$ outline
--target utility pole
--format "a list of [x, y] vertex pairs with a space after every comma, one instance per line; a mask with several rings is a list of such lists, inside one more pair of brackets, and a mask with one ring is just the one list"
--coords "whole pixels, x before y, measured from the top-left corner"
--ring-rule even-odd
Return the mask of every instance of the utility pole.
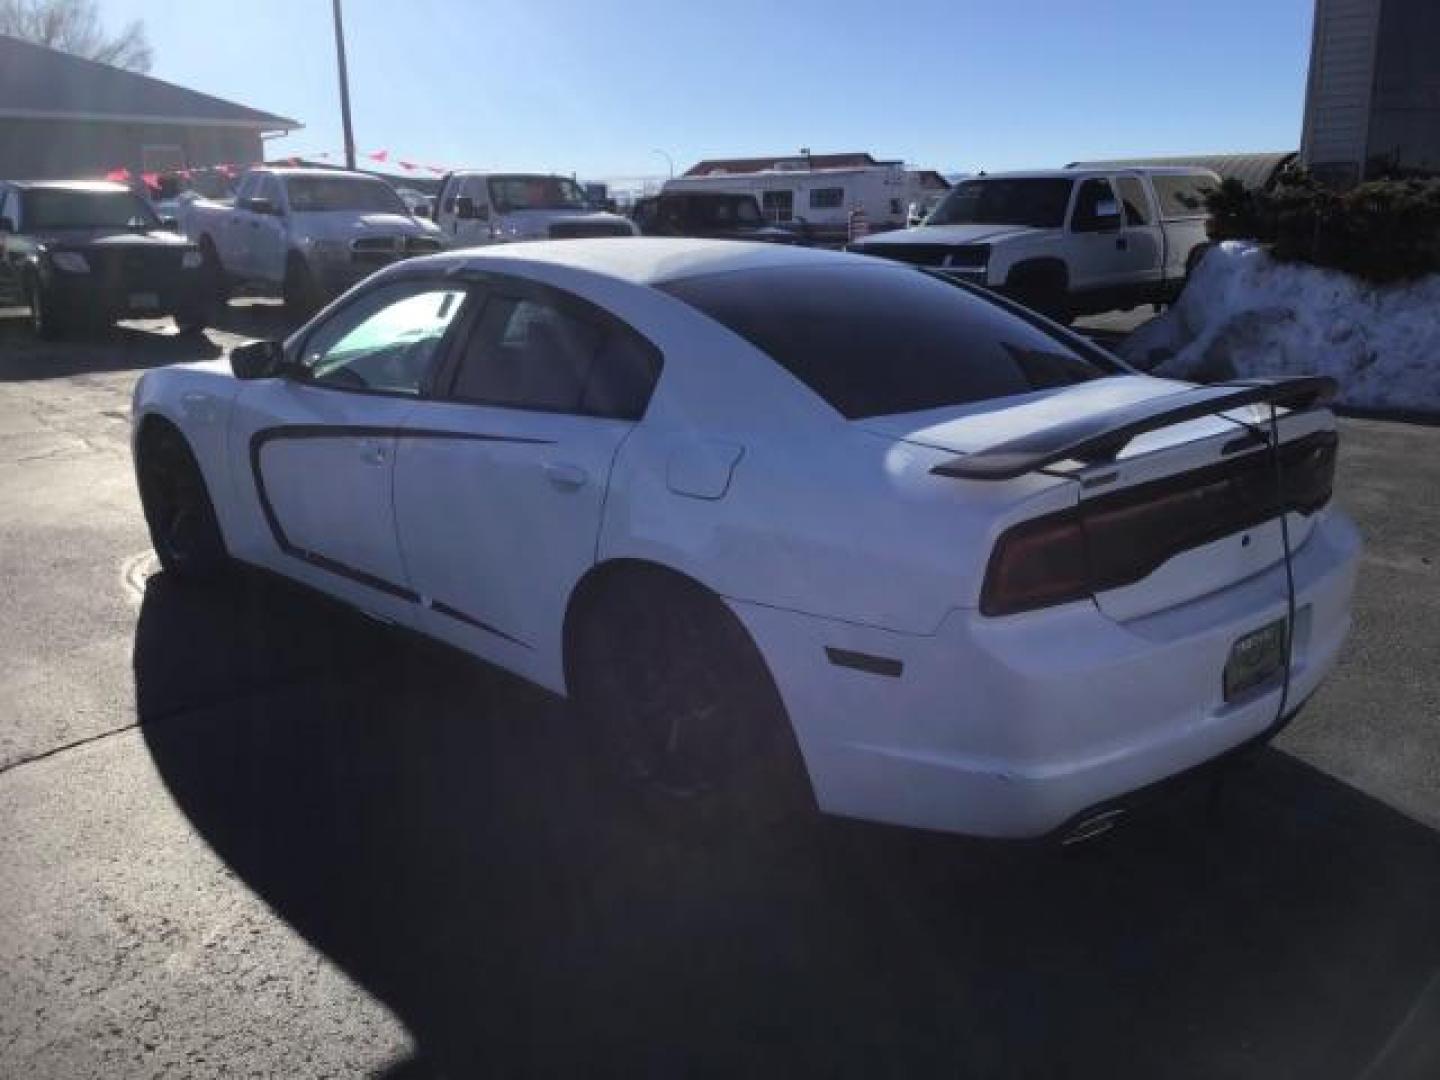
[[667, 163], [670, 178], [674, 179], [674, 165], [673, 160], [669, 154], [665, 151], [660, 149], [654, 149], [651, 153], [664, 157]]
[[350, 170], [356, 170], [356, 155], [351, 118], [347, 68], [341, 6], [341, 0], [332, 0], [337, 58], [346, 166]]

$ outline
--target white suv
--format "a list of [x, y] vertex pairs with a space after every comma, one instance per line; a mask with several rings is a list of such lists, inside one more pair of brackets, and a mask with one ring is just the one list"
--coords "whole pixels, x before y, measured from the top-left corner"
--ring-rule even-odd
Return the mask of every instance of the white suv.
[[452, 247], [470, 247], [527, 240], [583, 238], [639, 235], [637, 229], [626, 217], [590, 208], [582, 188], [568, 177], [536, 174], [457, 172], [445, 176], [437, 202], [436, 222]]

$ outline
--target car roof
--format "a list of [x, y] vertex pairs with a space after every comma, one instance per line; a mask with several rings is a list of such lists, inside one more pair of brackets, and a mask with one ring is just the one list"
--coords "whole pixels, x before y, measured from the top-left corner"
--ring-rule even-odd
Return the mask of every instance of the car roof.
[[54, 190], [78, 192], [105, 193], [127, 192], [132, 191], [126, 184], [112, 181], [42, 181], [40, 182], [11, 182], [11, 186], [19, 190]]
[[443, 272], [504, 272], [508, 266], [522, 271], [527, 265], [565, 267], [636, 284], [651, 286], [702, 275], [787, 267], [855, 266], [860, 261], [873, 266], [895, 265], [868, 257], [821, 249], [743, 241], [652, 237], [614, 237], [530, 242], [455, 251], [408, 261], [400, 266], [439, 269]]

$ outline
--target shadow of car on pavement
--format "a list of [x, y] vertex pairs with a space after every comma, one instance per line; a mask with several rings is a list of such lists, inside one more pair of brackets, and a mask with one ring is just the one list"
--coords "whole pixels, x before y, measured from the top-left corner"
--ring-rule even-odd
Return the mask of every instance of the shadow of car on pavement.
[[149, 751], [177, 803], [218, 854], [278, 914], [396, 1013], [415, 1037], [418, 1056], [393, 1068], [390, 1080], [499, 1074], [1356, 1076], [1379, 1054], [1440, 962], [1440, 837], [1383, 805], [1275, 750], [1255, 755], [1228, 780], [1217, 816], [1206, 814], [1204, 792], [1181, 796], [1100, 842], [1076, 849], [999, 846], [830, 819], [747, 843], [715, 836], [693, 841], [640, 823], [594, 779], [571, 714], [559, 700], [461, 656], [365, 621], [296, 588], [248, 572], [212, 589], [181, 587], [162, 574], [149, 581], [133, 646], [137, 706]]

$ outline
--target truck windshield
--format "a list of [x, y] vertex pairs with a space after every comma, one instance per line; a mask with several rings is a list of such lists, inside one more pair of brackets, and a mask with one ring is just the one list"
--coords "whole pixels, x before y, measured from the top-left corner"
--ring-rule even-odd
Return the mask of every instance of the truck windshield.
[[492, 176], [488, 181], [491, 205], [500, 213], [522, 210], [583, 210], [588, 207], [584, 194], [577, 184], [567, 178], [536, 175]]
[[965, 180], [956, 185], [930, 216], [927, 225], [944, 225], [977, 223], [1017, 225], [1039, 228], [1057, 228], [1063, 225], [1065, 213], [1074, 181], [1070, 178], [1002, 178]]
[[316, 212], [349, 211], [407, 214], [407, 210], [394, 189], [381, 180], [361, 177], [343, 176], [285, 176], [284, 181], [290, 209], [295, 212]]
[[711, 227], [724, 227], [737, 225], [758, 226], [764, 223], [756, 199], [752, 196], [735, 195], [731, 196], [713, 196], [693, 197], [687, 200], [687, 215], [694, 223]]
[[147, 230], [160, 228], [158, 217], [144, 201], [128, 190], [96, 191], [54, 189], [35, 189], [26, 193], [24, 201], [24, 223], [26, 228], [37, 231], [77, 229], [118, 229]]

